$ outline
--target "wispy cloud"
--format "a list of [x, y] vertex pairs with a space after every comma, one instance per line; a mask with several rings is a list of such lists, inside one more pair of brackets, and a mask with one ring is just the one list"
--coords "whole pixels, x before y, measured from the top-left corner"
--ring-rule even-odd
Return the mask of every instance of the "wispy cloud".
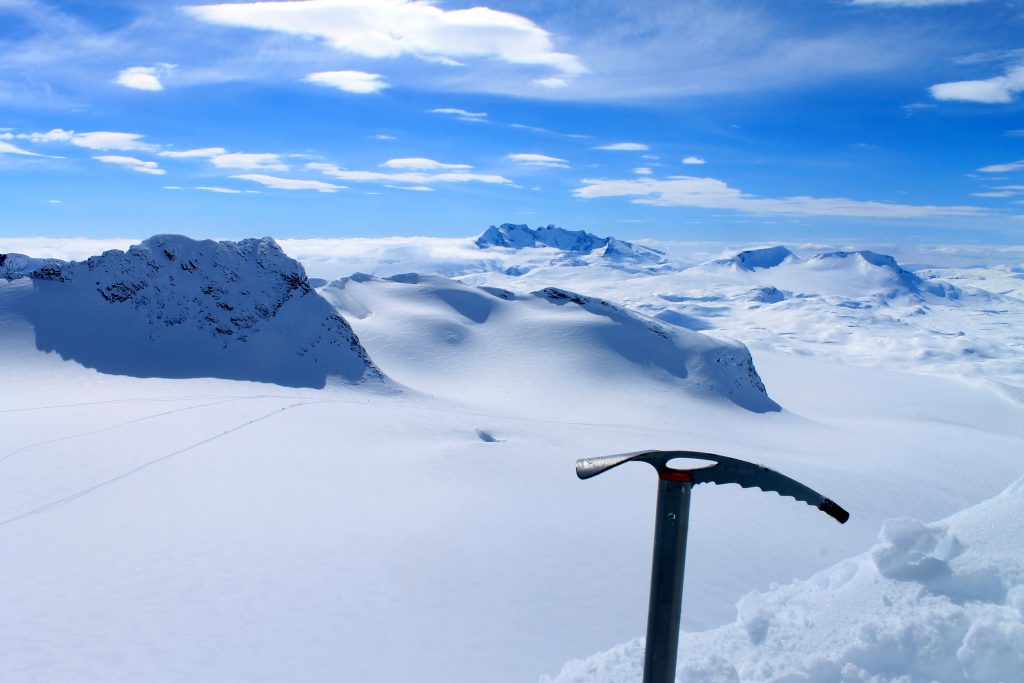
[[159, 64], [151, 67], [139, 66], [126, 68], [120, 71], [115, 78], [116, 83], [128, 88], [146, 91], [163, 91], [164, 87], [160, 78], [176, 67], [172, 64]]
[[346, 92], [356, 94], [377, 94], [386, 88], [390, 87], [380, 74], [351, 70], [318, 72], [307, 75], [303, 80], [317, 85], [334, 88]]
[[632, 203], [660, 206], [685, 206], [712, 209], [726, 209], [755, 214], [777, 214], [807, 216], [835, 216], [869, 218], [915, 218], [937, 216], [973, 216], [985, 214], [985, 209], [968, 206], [926, 206], [855, 200], [844, 198], [819, 198], [804, 196], [777, 198], [765, 198], [748, 195], [718, 179], [681, 176], [673, 176], [663, 180], [648, 178], [616, 180], [612, 179], [583, 179], [584, 186], [573, 190], [576, 197], [587, 199], [606, 197], [631, 197]]
[[695, 156], [688, 156], [682, 159], [682, 163], [686, 165], [703, 165], [707, 163], [703, 158]]
[[472, 166], [465, 164], [459, 164], [445, 163], [426, 158], [396, 158], [383, 162], [380, 166], [387, 168], [417, 170], [462, 170], [471, 169]]
[[1011, 172], [1024, 169], [1024, 160], [1021, 160], [1002, 164], [995, 164], [982, 167], [976, 170], [985, 173], [998, 173]]
[[436, 108], [429, 111], [432, 113], [436, 113], [454, 116], [460, 120], [472, 122], [484, 122], [489, 114], [482, 112], [473, 112], [458, 108]]
[[653, 173], [652, 169], [647, 167], [638, 167], [632, 169], [633, 173], [638, 175], [647, 176], [652, 175]]
[[234, 189], [215, 186], [197, 186], [192, 189], [223, 194], [243, 194], [242, 191]]
[[74, 135], [74, 131], [59, 129], [53, 129], [45, 133], [38, 133], [38, 132], [23, 134], [18, 134], [12, 137], [38, 143], [61, 142], [69, 142]]
[[953, 101], [965, 101], [986, 104], [1000, 104], [1013, 102], [1018, 94], [1024, 90], [1024, 64], [1010, 68], [1004, 75], [982, 80], [972, 80], [942, 83], [931, 86], [930, 91], [933, 97], [938, 100]]
[[154, 175], [164, 175], [166, 171], [160, 168], [156, 162], [142, 160], [134, 157], [115, 155], [101, 155], [92, 157], [101, 162], [109, 164], [119, 165], [134, 171]]
[[593, 149], [615, 151], [649, 151], [649, 146], [645, 144], [632, 142], [621, 142], [605, 145], [592, 147]]
[[158, 152], [158, 156], [170, 158], [208, 158], [220, 156], [226, 154], [226, 149], [219, 147], [212, 147], [208, 148], [202, 148], [187, 150], [166, 150]]
[[185, 11], [194, 18], [215, 24], [273, 31], [320, 39], [335, 49], [368, 58], [393, 58], [405, 55], [436, 62], [461, 63], [468, 59], [494, 59], [510, 64], [548, 67], [562, 74], [575, 75], [586, 70], [577, 56], [555, 50], [549, 33], [530, 20], [520, 15], [479, 6], [466, 9], [445, 10], [432, 3], [415, 0], [320, 0], [316, 2], [282, 2], [230, 3], [184, 7]]
[[8, 142], [0, 141], [0, 155], [8, 154], [13, 155], [37, 157], [43, 157], [45, 155], [22, 149]]
[[452, 183], [475, 182], [490, 184], [512, 184], [512, 181], [500, 175], [475, 173], [463, 171], [448, 171], [440, 173], [428, 173], [416, 171], [391, 173], [361, 170], [348, 170], [329, 163], [314, 162], [306, 164], [306, 169], [315, 170], [340, 180], [355, 182], [406, 183], [418, 185], [428, 185], [434, 183]]
[[323, 193], [332, 193], [342, 189], [346, 189], [346, 186], [313, 180], [285, 178], [260, 174], [241, 174], [230, 177], [255, 182], [274, 189], [291, 190], [311, 190]]
[[529, 153], [514, 153], [506, 155], [506, 159], [527, 166], [549, 168], [568, 168], [570, 164], [564, 159], [543, 154]]
[[210, 158], [210, 162], [218, 168], [227, 169], [278, 171], [288, 171], [290, 167], [282, 162], [279, 154], [267, 153], [227, 153], [217, 155]]
[[867, 5], [887, 7], [901, 7], [918, 8], [942, 6], [972, 4], [981, 0], [850, 0], [850, 4], [859, 5]]
[[142, 141], [143, 135], [134, 133], [101, 131], [82, 133], [74, 133], [70, 139], [71, 144], [83, 148], [102, 151], [156, 151], [159, 147]]

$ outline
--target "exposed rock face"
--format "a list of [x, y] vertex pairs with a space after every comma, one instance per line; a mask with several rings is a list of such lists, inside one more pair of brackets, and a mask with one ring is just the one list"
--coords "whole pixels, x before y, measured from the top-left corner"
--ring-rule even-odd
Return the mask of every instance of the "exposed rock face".
[[0, 271], [7, 278], [27, 277], [33, 280], [33, 292], [23, 313], [35, 326], [37, 347], [107, 373], [167, 377], [215, 377], [272, 382], [289, 386], [323, 387], [330, 376], [353, 382], [384, 380], [346, 321], [313, 290], [301, 265], [284, 254], [272, 238], [248, 239], [237, 242], [197, 241], [178, 235], [158, 235], [130, 248], [127, 252], [112, 250], [78, 263], [6, 257]]

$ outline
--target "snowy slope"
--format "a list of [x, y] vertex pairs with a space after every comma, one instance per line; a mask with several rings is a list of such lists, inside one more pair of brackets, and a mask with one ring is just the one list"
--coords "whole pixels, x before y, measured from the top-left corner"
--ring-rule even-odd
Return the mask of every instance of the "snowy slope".
[[[1020, 479], [998, 496], [932, 525], [908, 517], [885, 521], [877, 545], [868, 552], [836, 565], [808, 579], [746, 595], [738, 604], [735, 622], [711, 631], [682, 634], [677, 679], [689, 683], [779, 683], [799, 680], [803, 683], [868, 683], [898, 681], [905, 683], [1010, 683], [1024, 678], [1024, 510], [1024, 479]], [[568, 663], [551, 683], [605, 683], [640, 680], [643, 666], [643, 639], [637, 639], [592, 657]]]
[[23, 288], [12, 303], [34, 327], [36, 347], [108, 373], [168, 377], [216, 377], [257, 380], [291, 386], [323, 387], [329, 376], [352, 382], [383, 379], [345, 321], [313, 291], [300, 264], [286, 256], [271, 238], [227, 242], [195, 241], [181, 236], [160, 235], [132, 247], [126, 252], [109, 251], [81, 262], [63, 262], [10, 255], [3, 260], [7, 279], [29, 278], [32, 289]]
[[[623, 382], [648, 384], [657, 395], [674, 386], [696, 400], [727, 400], [755, 412], [778, 410], [778, 406], [768, 397], [747, 350], [739, 343], [720, 341], [625, 310], [611, 303], [554, 287], [519, 296], [504, 290], [472, 287], [439, 277], [410, 274], [381, 279], [363, 275], [338, 280], [318, 291], [352, 323], [372, 355], [392, 377], [412, 387], [435, 394], [466, 397], [497, 397], [511, 383], [546, 388], [536, 396], [554, 403], [583, 392], [602, 391]], [[572, 379], [553, 395], [545, 379], [553, 375]]]

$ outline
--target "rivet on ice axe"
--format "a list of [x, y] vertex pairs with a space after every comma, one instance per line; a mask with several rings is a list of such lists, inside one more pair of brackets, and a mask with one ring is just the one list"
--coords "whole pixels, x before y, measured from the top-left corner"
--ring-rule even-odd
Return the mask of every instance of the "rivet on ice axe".
[[[736, 459], [708, 453], [685, 451], [643, 451], [630, 453], [577, 460], [576, 471], [579, 479], [588, 479], [626, 462], [639, 461], [651, 464], [658, 472], [659, 482], [643, 683], [669, 683], [675, 680], [690, 499], [692, 486], [703, 483], [732, 484], [774, 492], [812, 505], [844, 524], [849, 518], [849, 513], [838, 505], [801, 483], [763, 466]], [[712, 465], [688, 469], [675, 469], [668, 466], [669, 460], [683, 458], [712, 461]]]

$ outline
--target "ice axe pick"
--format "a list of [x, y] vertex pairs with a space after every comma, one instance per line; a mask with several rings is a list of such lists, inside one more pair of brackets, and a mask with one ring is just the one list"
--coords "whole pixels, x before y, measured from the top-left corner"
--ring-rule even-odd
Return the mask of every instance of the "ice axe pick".
[[[580, 479], [588, 479], [627, 462], [638, 461], [652, 465], [658, 473], [659, 480], [643, 683], [670, 683], [675, 681], [690, 500], [692, 487], [699, 484], [736, 484], [790, 497], [816, 507], [841, 523], [849, 520], [849, 513], [834, 502], [801, 483], [766, 467], [742, 460], [709, 453], [686, 451], [641, 451], [623, 454], [581, 459], [576, 462], [576, 473]], [[685, 469], [670, 468], [668, 462], [678, 458], [712, 461], [711, 465]]]

